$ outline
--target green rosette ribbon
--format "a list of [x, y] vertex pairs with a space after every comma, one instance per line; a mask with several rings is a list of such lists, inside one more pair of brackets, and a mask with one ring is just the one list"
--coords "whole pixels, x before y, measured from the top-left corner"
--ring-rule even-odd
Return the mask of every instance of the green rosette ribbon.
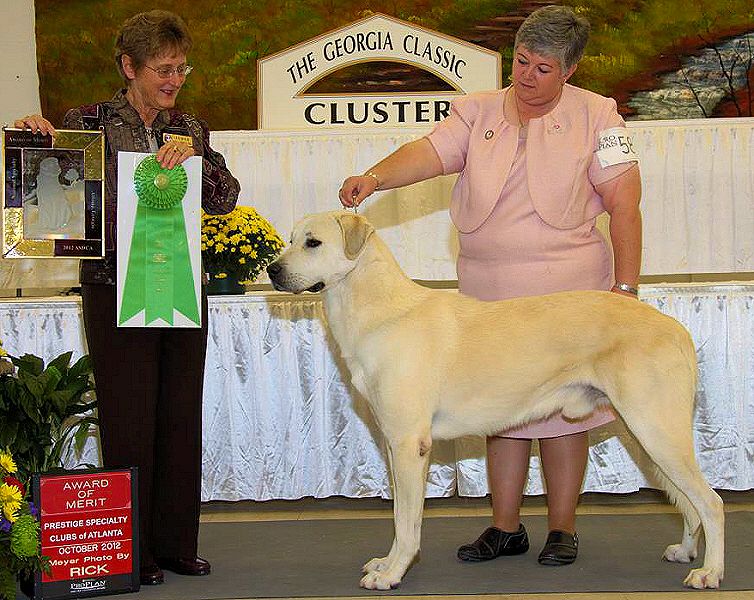
[[153, 154], [141, 160], [134, 173], [134, 184], [138, 201], [121, 307], [120, 325], [144, 309], [146, 325], [159, 318], [172, 325], [174, 308], [198, 325], [200, 320], [190, 259], [182, 203], [188, 184], [187, 173], [182, 165], [177, 165], [171, 170], [162, 168]]

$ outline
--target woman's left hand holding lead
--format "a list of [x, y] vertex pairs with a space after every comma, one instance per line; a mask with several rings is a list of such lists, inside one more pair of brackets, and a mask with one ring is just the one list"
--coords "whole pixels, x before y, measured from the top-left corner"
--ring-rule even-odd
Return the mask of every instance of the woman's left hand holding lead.
[[182, 142], [169, 142], [161, 147], [158, 151], [156, 157], [162, 168], [168, 169], [172, 169], [176, 166], [195, 154], [192, 147]]

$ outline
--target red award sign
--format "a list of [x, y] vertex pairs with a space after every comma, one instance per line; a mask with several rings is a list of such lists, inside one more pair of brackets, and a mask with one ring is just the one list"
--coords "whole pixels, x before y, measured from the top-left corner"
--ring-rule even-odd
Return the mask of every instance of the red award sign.
[[36, 575], [33, 599], [57, 599], [100, 595], [139, 590], [138, 547], [137, 481], [136, 469], [71, 471], [33, 476], [34, 498], [40, 510], [42, 553], [50, 558], [51, 572]]

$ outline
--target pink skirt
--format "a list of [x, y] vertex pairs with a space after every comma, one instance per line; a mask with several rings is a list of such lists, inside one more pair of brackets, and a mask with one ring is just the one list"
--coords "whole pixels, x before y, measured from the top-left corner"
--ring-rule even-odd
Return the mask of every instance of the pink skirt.
[[[602, 235], [594, 226], [593, 221], [571, 230], [557, 230], [544, 223], [530, 205], [514, 207], [502, 200], [486, 222], [476, 231], [469, 233], [459, 233], [460, 250], [457, 265], [459, 289], [462, 293], [485, 301], [489, 301], [575, 290], [609, 290], [613, 284], [612, 256]], [[615, 416], [611, 407], [603, 405], [581, 420], [567, 420], [558, 412], [544, 419], [498, 433], [497, 436], [530, 439], [557, 437], [589, 430], [613, 421]]]

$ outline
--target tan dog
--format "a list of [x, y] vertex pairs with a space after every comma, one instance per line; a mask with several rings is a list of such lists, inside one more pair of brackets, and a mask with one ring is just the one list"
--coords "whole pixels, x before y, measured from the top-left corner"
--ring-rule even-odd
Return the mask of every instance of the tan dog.
[[425, 288], [409, 280], [365, 217], [341, 211], [310, 216], [295, 226], [289, 249], [267, 269], [275, 288], [291, 292], [322, 291], [325, 313], [357, 390], [364, 395], [386, 439], [394, 487], [395, 540], [387, 556], [366, 562], [361, 586], [372, 589], [387, 589], [397, 586], [419, 551], [426, 473], [433, 439], [448, 439], [472, 434], [487, 435], [562, 411], [566, 418], [581, 419], [599, 405], [610, 402], [654, 462], [662, 486], [684, 515], [683, 541], [666, 548], [664, 559], [685, 563], [695, 559], [702, 526], [707, 541], [703, 567], [691, 570], [684, 583], [695, 588], [718, 588], [724, 572], [724, 515], [722, 501], [706, 482], [694, 457], [692, 417], [697, 371], [694, 345], [688, 333], [677, 321], [640, 302], [610, 292], [572, 292], [495, 302], [482, 302], [456, 293]]

